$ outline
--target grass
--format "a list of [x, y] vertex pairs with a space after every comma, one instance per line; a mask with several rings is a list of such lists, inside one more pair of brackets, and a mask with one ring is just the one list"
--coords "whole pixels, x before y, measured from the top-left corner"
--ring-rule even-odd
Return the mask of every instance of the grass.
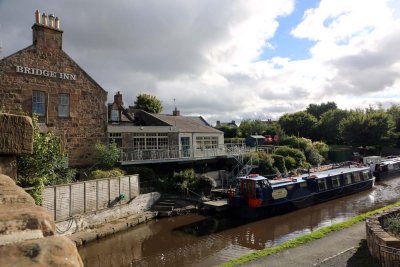
[[358, 215], [354, 217], [343, 222], [338, 223], [333, 225], [321, 228], [313, 232], [296, 238], [283, 243], [274, 247], [266, 248], [262, 250], [247, 254], [238, 258], [231, 260], [221, 265], [223, 267], [237, 266], [278, 252], [286, 249], [293, 248], [311, 241], [325, 237], [327, 234], [347, 228], [355, 224], [365, 220], [369, 217], [385, 210], [400, 206], [400, 201], [395, 203], [381, 208]]

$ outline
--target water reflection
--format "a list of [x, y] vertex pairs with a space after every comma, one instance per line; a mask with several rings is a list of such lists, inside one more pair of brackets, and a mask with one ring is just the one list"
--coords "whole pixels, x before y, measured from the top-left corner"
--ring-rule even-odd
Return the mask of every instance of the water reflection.
[[79, 250], [86, 266], [200, 266], [215, 265], [248, 252], [276, 245], [300, 235], [330, 224], [342, 221], [354, 215], [398, 200], [400, 190], [399, 177], [377, 185], [373, 189], [349, 196], [282, 215], [258, 221], [235, 220], [230, 218], [216, 217], [206, 217], [195, 214], [153, 221], [139, 226], [134, 229], [87, 245]]

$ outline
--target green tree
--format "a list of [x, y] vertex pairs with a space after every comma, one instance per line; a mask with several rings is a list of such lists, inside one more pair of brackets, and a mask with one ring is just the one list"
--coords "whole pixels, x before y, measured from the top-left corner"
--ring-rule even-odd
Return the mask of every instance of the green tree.
[[279, 123], [281, 127], [287, 135], [293, 135], [297, 136], [298, 135], [308, 138], [312, 138], [315, 134], [316, 128], [317, 130], [318, 123], [317, 119], [312, 115], [304, 111], [300, 111], [292, 114], [285, 114], [279, 119]]
[[224, 125], [216, 127], [215, 128], [217, 129], [223, 132], [224, 132], [224, 138], [234, 138], [238, 137], [238, 128], [236, 127], [232, 127]]
[[359, 111], [351, 111], [346, 118], [342, 119], [339, 125], [339, 132], [343, 139], [345, 143], [357, 147], [362, 146], [366, 146], [365, 129], [366, 122], [366, 118], [365, 114]]
[[113, 168], [118, 160], [119, 159], [120, 151], [115, 142], [110, 143], [108, 146], [102, 143], [99, 142], [95, 144], [95, 156], [96, 162], [101, 169], [105, 170], [109, 170]]
[[392, 105], [387, 111], [388, 114], [390, 115], [395, 126], [393, 137], [394, 141], [395, 144], [396, 142], [397, 147], [400, 147], [400, 105]]
[[[298, 149], [284, 146], [282, 147], [280, 147], [274, 151], [274, 154], [283, 156], [284, 157], [289, 157], [293, 158], [296, 162], [296, 163], [294, 166], [294, 168], [298, 168], [300, 167], [306, 162], [306, 158], [303, 152]], [[288, 168], [288, 166], [285, 167]]]
[[34, 187], [32, 194], [37, 204], [41, 205], [42, 199], [42, 191], [44, 186], [71, 182], [76, 173], [76, 170], [68, 168], [66, 155], [60, 150], [60, 139], [51, 132], [45, 133], [40, 133], [37, 116], [33, 116], [32, 120], [33, 124], [33, 154], [21, 156], [17, 158], [17, 166], [18, 170], [17, 183], [23, 187]]
[[143, 110], [150, 113], [158, 113], [162, 112], [163, 109], [162, 102], [154, 96], [147, 94], [139, 94], [136, 99], [134, 103], [134, 108]]
[[348, 111], [339, 109], [333, 109], [326, 112], [321, 116], [319, 126], [320, 139], [324, 140], [329, 144], [341, 144], [343, 143], [343, 139], [340, 134], [339, 129], [339, 125], [342, 120], [347, 117], [348, 113]]
[[383, 145], [389, 143], [394, 132], [395, 126], [392, 119], [389, 114], [386, 113], [381, 110], [374, 111], [369, 111], [366, 113], [360, 111], [356, 111], [350, 112], [349, 116], [342, 120], [339, 127], [344, 139], [347, 144], [357, 147], [375, 146], [379, 149]]
[[335, 102], [326, 102], [328, 103], [314, 104], [309, 104], [309, 105], [305, 111], [312, 115], [318, 119], [322, 116], [321, 115], [328, 111], [337, 109], [337, 106]]
[[240, 134], [242, 137], [246, 137], [250, 135], [258, 134], [260, 135], [264, 133], [267, 129], [267, 124], [266, 124], [260, 120], [255, 120], [245, 119], [240, 123], [239, 130]]

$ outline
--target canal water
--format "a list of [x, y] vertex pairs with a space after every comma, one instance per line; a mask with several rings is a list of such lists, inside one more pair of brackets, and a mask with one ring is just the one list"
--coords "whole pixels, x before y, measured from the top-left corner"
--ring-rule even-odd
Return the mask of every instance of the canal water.
[[376, 183], [374, 188], [366, 191], [299, 210], [286, 214], [256, 221], [241, 221], [220, 217], [208, 217], [194, 214], [154, 220], [136, 227], [132, 229], [86, 245], [80, 248], [79, 251], [85, 266], [178, 266], [214, 266], [247, 253], [269, 247], [274, 246], [303, 234], [311, 232], [319, 228], [339, 222], [353, 216], [400, 200], [400, 177]]

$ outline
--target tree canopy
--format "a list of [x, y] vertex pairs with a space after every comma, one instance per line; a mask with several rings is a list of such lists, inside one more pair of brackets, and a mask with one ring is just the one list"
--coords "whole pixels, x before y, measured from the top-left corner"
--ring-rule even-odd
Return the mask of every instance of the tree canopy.
[[134, 103], [134, 108], [143, 110], [150, 113], [158, 113], [162, 112], [163, 109], [162, 102], [154, 96], [147, 94], [139, 94], [136, 99]]
[[279, 123], [281, 127], [287, 135], [293, 135], [297, 136], [297, 135], [308, 138], [312, 138], [314, 135], [318, 125], [318, 120], [312, 115], [304, 111], [300, 111], [292, 114], [285, 114], [279, 119]]
[[319, 131], [321, 139], [325, 141], [330, 144], [338, 144], [343, 142], [343, 139], [340, 134], [339, 129], [339, 125], [342, 120], [347, 117], [348, 113], [346, 110], [337, 109], [333, 109], [323, 113], [320, 119], [319, 130]]
[[334, 110], [337, 109], [337, 106], [335, 102], [326, 102], [328, 103], [314, 104], [309, 104], [309, 105], [305, 111], [312, 115], [318, 119], [322, 116], [321, 115], [330, 110]]
[[242, 137], [246, 137], [250, 135], [257, 134], [261, 135], [262, 134], [268, 129], [267, 124], [266, 124], [260, 120], [256, 120], [244, 119], [240, 124], [239, 128], [240, 134]]

